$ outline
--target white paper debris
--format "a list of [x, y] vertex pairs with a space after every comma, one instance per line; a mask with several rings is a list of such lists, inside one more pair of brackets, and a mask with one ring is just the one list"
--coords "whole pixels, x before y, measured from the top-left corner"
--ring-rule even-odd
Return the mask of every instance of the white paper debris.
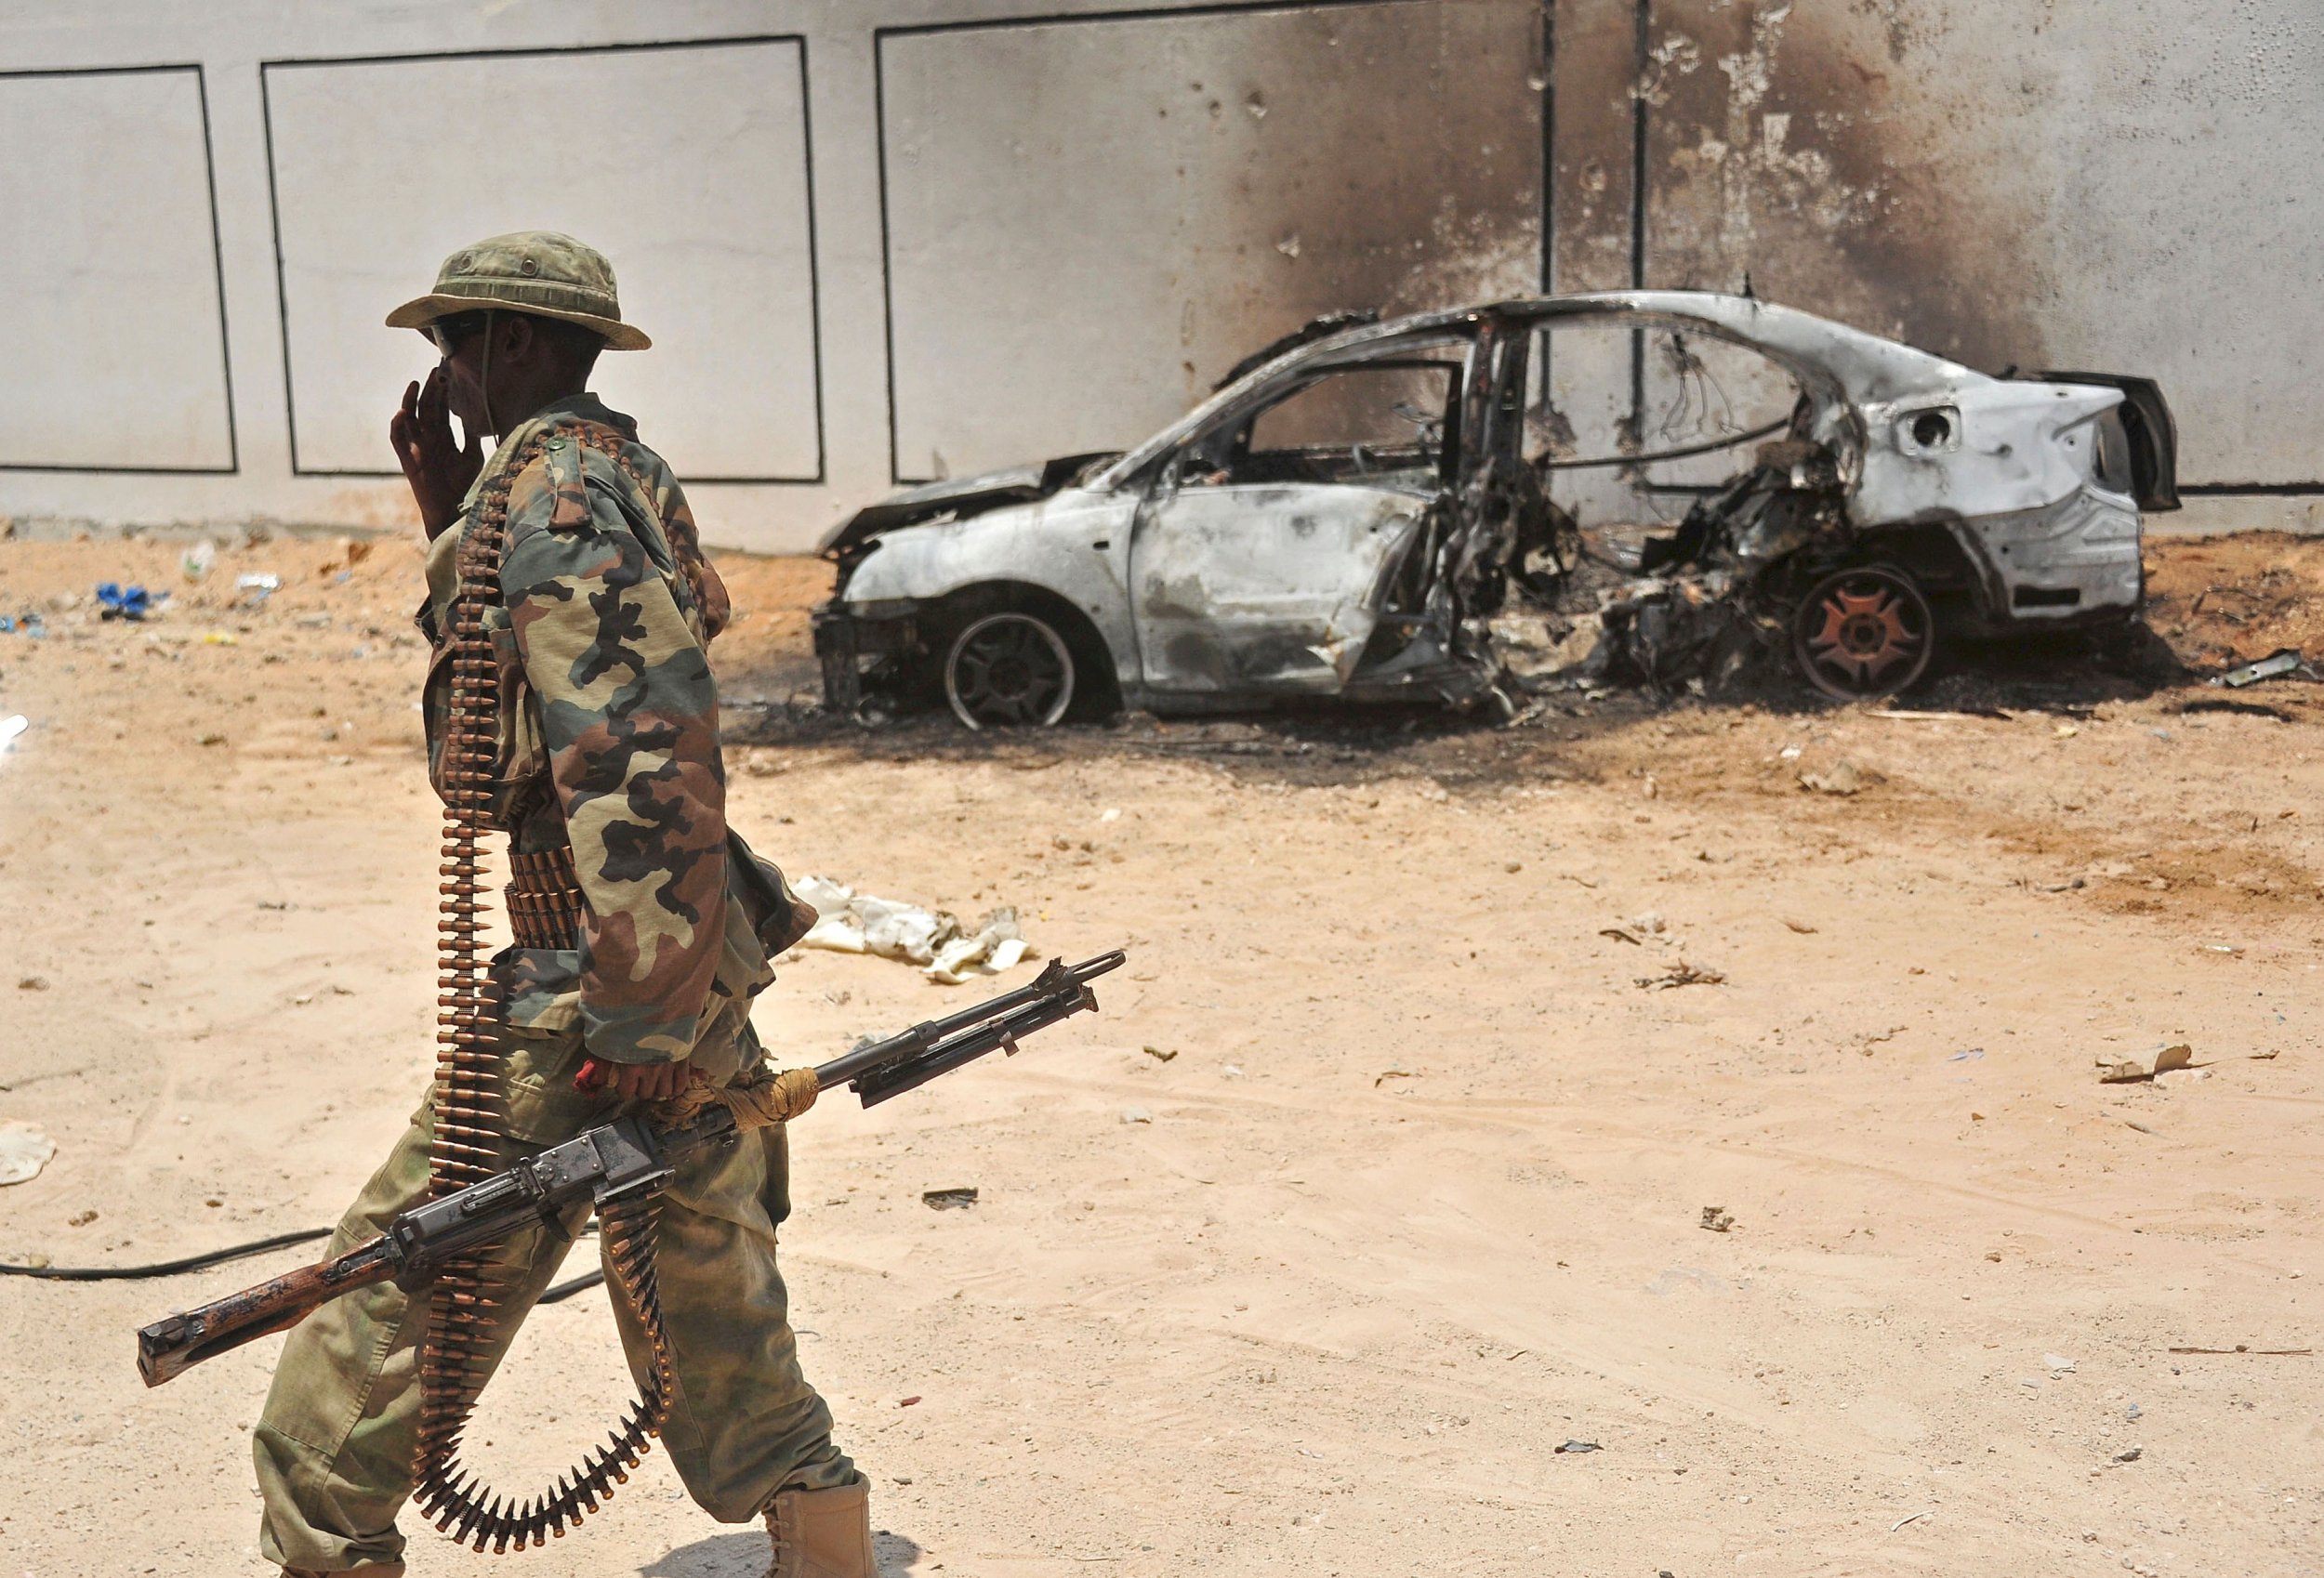
[[29, 719], [21, 714], [0, 717], [0, 752], [9, 749], [14, 740], [29, 728]]
[[0, 1122], [0, 1186], [19, 1184], [35, 1177], [56, 1153], [56, 1145], [37, 1125], [22, 1121]]
[[799, 896], [817, 910], [820, 918], [799, 946], [847, 953], [868, 953], [919, 965], [928, 979], [944, 984], [960, 984], [974, 977], [1000, 973], [1021, 963], [1030, 952], [1012, 908], [999, 907], [982, 917], [972, 931], [952, 914], [861, 893], [840, 884], [809, 874], [794, 885]]

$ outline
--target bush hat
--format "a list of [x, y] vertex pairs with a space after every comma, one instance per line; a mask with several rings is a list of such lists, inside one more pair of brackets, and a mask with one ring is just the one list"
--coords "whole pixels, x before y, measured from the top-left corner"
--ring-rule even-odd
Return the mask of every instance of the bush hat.
[[544, 230], [498, 235], [459, 249], [444, 260], [431, 292], [396, 308], [385, 320], [388, 327], [422, 329], [439, 318], [478, 309], [500, 309], [577, 323], [601, 335], [609, 350], [640, 350], [651, 348], [651, 339], [640, 330], [621, 321], [614, 273], [605, 256], [567, 235]]

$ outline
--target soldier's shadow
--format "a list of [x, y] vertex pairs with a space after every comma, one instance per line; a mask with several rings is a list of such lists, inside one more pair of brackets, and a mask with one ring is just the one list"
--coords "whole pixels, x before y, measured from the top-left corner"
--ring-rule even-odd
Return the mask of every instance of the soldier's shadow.
[[[771, 1547], [763, 1531], [713, 1536], [680, 1548], [638, 1570], [639, 1578], [764, 1578]], [[907, 1536], [880, 1530], [874, 1538], [880, 1578], [909, 1578], [924, 1549]]]

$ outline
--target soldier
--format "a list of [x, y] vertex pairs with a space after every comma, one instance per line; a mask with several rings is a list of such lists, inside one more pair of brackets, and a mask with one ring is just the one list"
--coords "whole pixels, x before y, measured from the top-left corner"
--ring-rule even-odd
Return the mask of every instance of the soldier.
[[[751, 997], [773, 979], [767, 963], [813, 918], [725, 826], [716, 697], [706, 652], [728, 609], [675, 479], [624, 417], [586, 391], [600, 349], [646, 349], [648, 336], [621, 320], [612, 269], [600, 254], [561, 234], [524, 231], [479, 243], [445, 261], [432, 292], [395, 309], [387, 324], [421, 330], [442, 356], [425, 382], [408, 388], [390, 430], [430, 539], [420, 626], [437, 649], [425, 695], [431, 778], [444, 790], [450, 615], [461, 534], [481, 500], [507, 485], [501, 607], [487, 613], [500, 668], [499, 745], [492, 820], [512, 835], [511, 922], [530, 891], [574, 927], [564, 946], [512, 948], [495, 962], [509, 1155], [570, 1138], [625, 1102], [667, 1098], [691, 1078], [728, 1083], [762, 1063], [748, 1015]], [[787, 1215], [786, 1151], [782, 1126], [687, 1163], [665, 1193], [657, 1241], [660, 1299], [675, 1361], [674, 1397], [661, 1436], [688, 1491], [715, 1519], [736, 1523], [764, 1513], [775, 1545], [771, 1578], [875, 1578], [865, 1479], [832, 1440], [828, 1408], [801, 1375], [776, 1261], [776, 1225]], [[384, 1283], [333, 1301], [290, 1334], [253, 1444], [264, 1506], [260, 1549], [291, 1578], [403, 1572], [396, 1512], [412, 1491], [420, 1391], [416, 1357], [428, 1304]], [[336, 1254], [429, 1196], [432, 1106], [426, 1103], [338, 1228]], [[578, 1218], [517, 1235], [484, 1256], [502, 1305], [487, 1362], [495, 1362], [555, 1272]], [[636, 1315], [618, 1295], [614, 1310], [634, 1373], [651, 1364]], [[469, 443], [454, 441], [447, 412], [462, 418]], [[489, 461], [478, 442], [485, 432], [501, 439]]]

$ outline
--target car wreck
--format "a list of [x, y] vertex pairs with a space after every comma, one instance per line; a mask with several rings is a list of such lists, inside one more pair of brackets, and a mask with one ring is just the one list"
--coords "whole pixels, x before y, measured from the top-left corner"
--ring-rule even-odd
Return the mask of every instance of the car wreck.
[[[1246, 360], [1210, 399], [1135, 448], [919, 486], [858, 512], [821, 545], [838, 571], [836, 593], [814, 615], [827, 706], [945, 704], [970, 728], [1043, 725], [1131, 706], [1164, 713], [1245, 708], [1305, 698], [1518, 706], [1523, 686], [1507, 663], [1507, 611], [1575, 612], [1585, 559], [1617, 569], [1617, 584], [1595, 588], [1596, 648], [1565, 676], [1590, 682], [1715, 683], [1770, 655], [1835, 697], [1877, 697], [1907, 688], [1925, 674], [1940, 636], [2129, 625], [2142, 607], [2141, 511], [2175, 508], [2175, 432], [2159, 390], [2146, 378], [2083, 373], [1988, 375], [1894, 341], [1750, 296], [1694, 292], [1628, 292], [1508, 301], [1377, 322], [1367, 313], [1321, 321]], [[1557, 359], [1589, 329], [1628, 340], [1629, 401], [1594, 454], [1560, 402], [1578, 358]], [[1649, 444], [1644, 350], [1651, 335], [1671, 395], [1655, 439], [1672, 437], [1671, 412], [1695, 422], [1691, 441]], [[1709, 369], [1709, 347], [1750, 359], [1763, 421], [1738, 406]], [[1658, 511], [1671, 496], [1692, 500], [1672, 530]]]

